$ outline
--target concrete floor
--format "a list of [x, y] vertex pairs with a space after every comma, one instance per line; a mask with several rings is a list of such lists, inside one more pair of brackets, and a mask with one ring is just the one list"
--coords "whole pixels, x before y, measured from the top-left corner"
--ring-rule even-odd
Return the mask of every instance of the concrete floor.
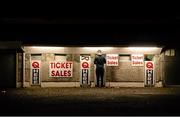
[[1, 107], [0, 111], [0, 115], [180, 115], [179, 107], [180, 103], [180, 87], [162, 88], [154, 88], [148, 87], [150, 88], [31, 88], [9, 89], [1, 90], [0, 95], [0, 103]]

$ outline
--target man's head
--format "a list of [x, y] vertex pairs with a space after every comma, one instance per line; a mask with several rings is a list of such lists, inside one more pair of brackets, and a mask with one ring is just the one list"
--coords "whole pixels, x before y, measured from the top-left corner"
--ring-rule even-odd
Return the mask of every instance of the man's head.
[[97, 53], [97, 55], [102, 55], [102, 51], [100, 50], [98, 50]]

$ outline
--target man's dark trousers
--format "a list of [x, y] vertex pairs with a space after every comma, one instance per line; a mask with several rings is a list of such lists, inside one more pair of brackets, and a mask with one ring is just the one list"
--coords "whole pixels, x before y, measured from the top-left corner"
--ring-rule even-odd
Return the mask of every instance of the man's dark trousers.
[[97, 84], [97, 88], [98, 86], [99, 88], [99, 83], [101, 79], [101, 86], [100, 87], [103, 87], [103, 82], [104, 72], [104, 68], [96, 68], [96, 74]]

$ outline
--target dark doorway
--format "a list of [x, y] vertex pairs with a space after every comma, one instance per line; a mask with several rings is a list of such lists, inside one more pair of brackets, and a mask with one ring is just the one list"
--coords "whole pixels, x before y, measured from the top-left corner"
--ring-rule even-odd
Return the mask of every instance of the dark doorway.
[[180, 49], [178, 49], [180, 48], [176, 49], [175, 54], [174, 56], [165, 56], [165, 65], [164, 63], [165, 70], [164, 68], [165, 72], [164, 70], [165, 74], [164, 73], [165, 80], [165, 84], [166, 86], [171, 85], [180, 85], [180, 76], [179, 78], [180, 71], [179, 73], [180, 67]]
[[1, 57], [0, 55], [0, 88], [15, 88], [16, 86], [16, 52], [14, 51], [2, 51], [1, 49], [0, 53]]
[[165, 85], [180, 85], [179, 70], [180, 69], [178, 61], [175, 61], [171, 62], [167, 62], [165, 65], [166, 69], [165, 67]]

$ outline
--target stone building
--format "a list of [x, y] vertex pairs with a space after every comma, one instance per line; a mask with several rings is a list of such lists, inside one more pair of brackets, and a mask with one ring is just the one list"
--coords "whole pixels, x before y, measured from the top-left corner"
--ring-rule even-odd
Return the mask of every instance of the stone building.
[[[153, 46], [149, 47], [136, 46], [127, 47], [129, 46], [107, 46], [103, 45], [99, 46], [95, 45], [96, 46], [61, 46], [27, 45], [17, 42], [1, 42], [1, 72], [1, 87], [31, 87], [35, 86], [42, 87], [85, 87], [83, 86], [91, 87], [95, 87], [96, 82], [96, 78], [94, 70], [94, 59], [96, 55], [97, 50], [102, 50], [103, 54], [106, 58], [107, 62], [105, 69], [104, 83], [106, 87], [145, 87], [149, 86], [154, 87], [160, 87], [172, 85], [179, 85], [180, 81], [178, 77], [179, 51], [175, 48], [170, 48]], [[83, 61], [83, 57], [88, 59], [87, 61]], [[85, 69], [85, 72], [82, 70]]]
[[[107, 65], [105, 74], [104, 83], [106, 87], [142, 87], [146, 86], [145, 69], [145, 61], [154, 61], [153, 81], [152, 85], [150, 86], [161, 87], [163, 82], [162, 77], [162, 58], [163, 54], [161, 53], [162, 47], [134, 47], [136, 48], [128, 47], [59, 47], [37, 46], [23, 46], [24, 53], [17, 53], [17, 66], [18, 64], [17, 70], [16, 87], [29, 87], [33, 86], [48, 87], [78, 87], [86, 85], [90, 87], [94, 87], [96, 82], [95, 78], [93, 61], [96, 55], [96, 51], [100, 48], [103, 52], [104, 56], [117, 55], [118, 57], [118, 64], [114, 66], [115, 65]], [[63, 61], [72, 61], [72, 67], [71, 71], [73, 75], [69, 77], [67, 76], [63, 76], [63, 72], [60, 76], [54, 76], [50, 75], [51, 73], [50, 62], [59, 62]], [[88, 82], [84, 83], [83, 84], [81, 70], [81, 63], [80, 56], [85, 56], [90, 58], [88, 72], [89, 70], [89, 74], [87, 78]], [[136, 54], [144, 56], [142, 59], [143, 63], [139, 65], [133, 65], [132, 61], [132, 55], [138, 55]], [[33, 65], [32, 67], [33, 62], [38, 62], [39, 66], [38, 77], [37, 81], [34, 81], [33, 76], [32, 69], [33, 71]], [[66, 67], [60, 71], [66, 70]], [[57, 72], [60, 69], [56, 69]]]

